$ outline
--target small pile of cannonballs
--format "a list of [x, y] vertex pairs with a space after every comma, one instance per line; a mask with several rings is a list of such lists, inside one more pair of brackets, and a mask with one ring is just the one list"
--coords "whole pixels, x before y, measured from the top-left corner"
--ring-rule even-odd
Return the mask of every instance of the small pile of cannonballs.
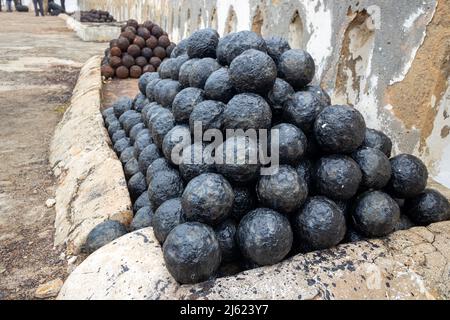
[[119, 38], [111, 40], [109, 48], [106, 49], [101, 69], [102, 76], [107, 79], [116, 77], [121, 79], [130, 78], [139, 78], [142, 74], [156, 71], [164, 59], [170, 56], [176, 45], [170, 41], [167, 33], [158, 25], [150, 21], [146, 21], [140, 25], [136, 20], [130, 19], [122, 28], [122, 32]]
[[80, 22], [106, 23], [113, 22], [115, 22], [116, 21], [112, 15], [107, 11], [92, 9], [88, 11], [80, 11], [79, 16]]
[[[286, 40], [278, 37], [264, 38], [253, 32], [245, 31], [229, 34], [221, 38], [215, 30], [206, 29], [195, 32], [174, 49], [170, 58], [162, 62], [158, 73], [144, 74], [139, 81], [140, 92], [134, 100], [122, 98], [102, 113], [116, 151], [123, 165], [135, 211], [132, 230], [152, 225], [155, 236], [162, 245], [166, 267], [179, 283], [194, 283], [256, 267], [275, 264], [297, 253], [325, 249], [342, 243], [389, 235], [393, 231], [450, 219], [450, 206], [448, 200], [436, 190], [426, 189], [428, 176], [427, 168], [419, 158], [408, 154], [400, 154], [391, 158], [392, 142], [383, 132], [366, 127], [365, 120], [359, 111], [348, 105], [331, 105], [330, 97], [320, 86], [311, 85], [315, 72], [315, 62], [307, 51], [291, 48]], [[175, 146], [193, 135], [195, 121], [202, 121], [202, 131], [209, 129], [278, 129], [280, 166], [272, 174], [262, 175], [262, 169], [268, 165], [251, 163], [245, 159], [235, 157], [222, 163], [206, 161], [217, 155], [217, 150], [244, 150], [248, 155], [255, 146], [250, 137], [230, 138], [214, 148], [207, 142], [195, 142], [183, 150], [181, 163], [174, 163], [172, 156]], [[202, 145], [207, 152], [199, 153], [205, 161], [191, 163], [196, 149]]]

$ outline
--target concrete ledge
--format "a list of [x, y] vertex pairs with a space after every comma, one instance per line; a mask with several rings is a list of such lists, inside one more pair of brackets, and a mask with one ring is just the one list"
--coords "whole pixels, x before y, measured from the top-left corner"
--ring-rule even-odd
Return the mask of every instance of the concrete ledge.
[[120, 25], [117, 23], [82, 23], [71, 17], [65, 14], [61, 14], [57, 17], [59, 17], [66, 21], [67, 26], [71, 29], [74, 30], [78, 37], [84, 41], [97, 42], [106, 42], [116, 38], [120, 35], [121, 29]]
[[111, 149], [110, 142], [100, 111], [101, 101], [101, 89], [102, 83], [100, 73], [101, 56], [95, 56], [88, 60], [80, 71], [80, 75], [72, 96], [71, 104], [56, 129], [50, 148], [50, 163], [58, 180], [56, 194], [55, 245], [67, 244], [69, 253], [75, 254], [79, 252], [88, 234], [96, 225], [105, 220], [112, 219], [120, 221], [127, 225], [131, 222], [132, 217], [131, 202], [121, 164], [116, 155]]

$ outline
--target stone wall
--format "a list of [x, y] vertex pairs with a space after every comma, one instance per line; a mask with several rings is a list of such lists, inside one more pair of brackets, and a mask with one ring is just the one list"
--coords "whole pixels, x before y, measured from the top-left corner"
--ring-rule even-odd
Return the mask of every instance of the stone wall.
[[102, 8], [108, 10], [119, 20], [134, 18], [140, 21], [151, 19], [167, 30], [174, 42], [186, 37], [194, 30], [205, 27], [217, 28], [221, 35], [234, 31], [250, 29], [260, 33], [264, 36], [280, 35], [288, 38], [292, 46], [306, 48], [313, 56], [317, 65], [316, 81], [321, 83], [332, 95], [333, 102], [352, 104], [363, 113], [369, 126], [386, 131], [394, 140], [394, 151], [413, 153], [425, 160], [436, 180], [450, 187], [450, 89], [448, 82], [450, 71], [450, 0], [399, 0], [394, 2], [381, 0], [344, 0], [340, 1], [324, 0], [172, 0], [78, 0], [82, 9]]

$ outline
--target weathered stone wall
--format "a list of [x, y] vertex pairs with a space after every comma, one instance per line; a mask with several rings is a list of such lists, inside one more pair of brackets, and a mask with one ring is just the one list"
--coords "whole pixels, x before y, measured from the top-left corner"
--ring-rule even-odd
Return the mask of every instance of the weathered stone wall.
[[292, 47], [303, 47], [313, 55], [317, 65], [317, 80], [332, 94], [334, 103], [347, 103], [356, 106], [364, 115], [369, 126], [382, 129], [395, 139], [395, 152], [412, 152], [422, 157], [427, 163], [435, 179], [450, 187], [450, 89], [448, 82], [450, 71], [450, 0], [400, 0], [396, 1], [372, 0], [316, 0], [100, 0], [78, 0], [82, 9], [100, 8], [108, 10], [119, 20], [134, 18], [140, 21], [151, 19], [167, 30], [174, 41], [184, 38], [197, 28], [208, 27], [216, 28], [222, 35], [233, 31], [249, 29], [259, 32], [264, 36], [279, 35], [289, 38]]

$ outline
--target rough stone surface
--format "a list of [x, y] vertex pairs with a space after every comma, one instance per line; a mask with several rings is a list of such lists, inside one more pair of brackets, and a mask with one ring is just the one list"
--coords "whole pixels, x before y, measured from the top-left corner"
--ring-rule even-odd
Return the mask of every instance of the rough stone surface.
[[62, 280], [58, 278], [59, 279], [52, 280], [39, 286], [36, 290], [34, 296], [39, 299], [43, 299], [47, 298], [56, 297], [58, 294], [60, 290], [63, 285], [63, 281]]
[[116, 155], [111, 149], [110, 140], [104, 127], [103, 120], [100, 110], [100, 91], [101, 87], [100, 66], [101, 57], [95, 56], [86, 62], [80, 73], [80, 77], [74, 90], [70, 106], [56, 129], [50, 148], [50, 162], [58, 184], [55, 197], [56, 202], [55, 237], [55, 245], [67, 244], [69, 253], [78, 253], [88, 234], [96, 225], [106, 220], [116, 220], [128, 226], [132, 219], [131, 203], [121, 165]]

